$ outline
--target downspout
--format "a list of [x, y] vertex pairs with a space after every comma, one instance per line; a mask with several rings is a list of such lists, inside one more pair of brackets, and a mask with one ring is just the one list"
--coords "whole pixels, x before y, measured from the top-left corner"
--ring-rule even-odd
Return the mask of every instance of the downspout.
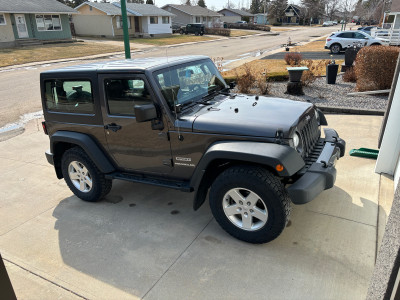
[[115, 35], [113, 23], [113, 18], [116, 16], [111, 16], [111, 20], [112, 32], [112, 36], [115, 37]]

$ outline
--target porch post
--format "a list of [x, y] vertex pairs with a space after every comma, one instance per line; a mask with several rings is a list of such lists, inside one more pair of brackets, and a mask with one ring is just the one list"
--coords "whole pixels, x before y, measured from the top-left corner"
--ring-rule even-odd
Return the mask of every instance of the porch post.
[[126, 1], [127, 0], [120, 0], [121, 8], [121, 12], [123, 24], [124, 45], [125, 47], [125, 57], [126, 59], [130, 59], [131, 57], [129, 39], [128, 24], [127, 20]]

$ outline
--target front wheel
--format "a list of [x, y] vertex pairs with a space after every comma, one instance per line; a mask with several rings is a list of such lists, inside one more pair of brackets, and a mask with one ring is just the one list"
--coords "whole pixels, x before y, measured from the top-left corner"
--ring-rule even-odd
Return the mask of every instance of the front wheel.
[[216, 220], [225, 231], [240, 240], [247, 242], [256, 244], [269, 242], [278, 237], [285, 227], [289, 219], [290, 213], [290, 199], [282, 183], [272, 174], [266, 170], [260, 167], [242, 166], [236, 166], [228, 169], [220, 174], [211, 187], [209, 198], [211, 210]]
[[61, 162], [62, 174], [69, 188], [76, 196], [85, 201], [92, 202], [98, 201], [111, 191], [112, 183], [112, 179], [106, 179], [104, 175], [97, 167], [85, 152], [79, 147], [75, 147], [68, 150], [63, 154]]

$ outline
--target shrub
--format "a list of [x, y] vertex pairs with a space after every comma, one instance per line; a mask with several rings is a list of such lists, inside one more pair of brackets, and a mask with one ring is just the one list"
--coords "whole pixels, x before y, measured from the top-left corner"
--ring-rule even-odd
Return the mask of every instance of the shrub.
[[356, 82], [356, 76], [355, 72], [354, 67], [351, 67], [347, 70], [346, 71], [343, 76], [343, 81], [346, 82], [354, 82], [352, 83]]
[[359, 91], [365, 91], [387, 89], [391, 87], [396, 65], [396, 62], [399, 54], [400, 48], [392, 46], [374, 46], [370, 47], [364, 47], [357, 54], [355, 66], [355, 75], [357, 79], [356, 88]]
[[267, 81], [267, 76], [268, 78], [267, 71], [268, 70], [264, 70], [262, 73], [257, 76], [256, 81], [256, 85], [261, 95], [265, 95], [269, 94], [270, 90], [270, 85]]
[[237, 73], [236, 76], [237, 88], [240, 93], [248, 94], [251, 90], [256, 79], [249, 65], [248, 64], [244, 64], [243, 69], [244, 67], [244, 74], [240, 76]]
[[302, 59], [302, 55], [300, 53], [296, 52], [289, 52], [285, 54], [284, 59], [287, 65], [291, 65], [291, 66], [295, 65], [299, 65], [299, 64]]
[[230, 36], [231, 32], [231, 30], [226, 28], [205, 28], [205, 32], [206, 34], [217, 35], [226, 36]]
[[320, 76], [325, 68], [326, 70], [326, 65], [330, 64], [329, 63], [329, 60], [322, 60], [318, 62], [316, 62], [310, 59], [306, 60], [301, 61], [301, 64], [305, 66], [309, 69], [308, 71], [304, 71], [302, 77], [301, 81], [303, 86], [307, 86], [311, 84], [316, 80], [317, 76]]

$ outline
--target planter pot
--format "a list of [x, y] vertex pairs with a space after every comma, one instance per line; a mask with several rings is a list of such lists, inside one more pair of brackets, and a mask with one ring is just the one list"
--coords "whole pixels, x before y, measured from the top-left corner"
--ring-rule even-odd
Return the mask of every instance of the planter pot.
[[338, 71], [338, 69], [339, 65], [335, 64], [330, 64], [326, 66], [326, 80], [327, 84], [334, 84], [336, 83], [336, 79]]
[[348, 66], [352, 66], [356, 58], [357, 54], [359, 50], [359, 48], [349, 47], [351, 48], [346, 49], [345, 54], [345, 65]]
[[302, 70], [300, 71], [289, 71], [289, 81], [292, 82], [300, 82], [302, 75], [303, 71]]

